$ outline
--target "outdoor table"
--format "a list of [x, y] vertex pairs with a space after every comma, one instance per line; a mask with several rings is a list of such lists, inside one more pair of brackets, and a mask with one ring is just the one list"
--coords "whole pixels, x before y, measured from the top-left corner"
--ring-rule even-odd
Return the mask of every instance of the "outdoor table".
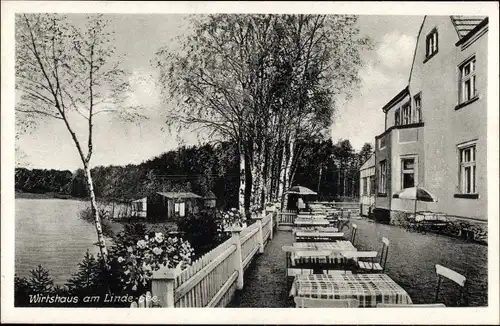
[[331, 232], [311, 231], [298, 231], [295, 233], [295, 237], [296, 241], [331, 241], [340, 240], [344, 238], [344, 233], [338, 232]]
[[[345, 259], [342, 255], [343, 250], [344, 251], [352, 252], [357, 250], [350, 241], [339, 241], [335, 242], [306, 242], [294, 243], [295, 252], [287, 252], [286, 258], [287, 276], [293, 276], [301, 274], [312, 274], [316, 272], [324, 272], [330, 270], [346, 270], [343, 268]], [[318, 257], [317, 253], [322, 251], [328, 251], [331, 255], [320, 256]], [[307, 256], [308, 252], [311, 252], [311, 256]]]
[[327, 226], [329, 225], [329, 221], [325, 219], [301, 219], [297, 218], [294, 222], [295, 225], [302, 226]]
[[408, 229], [416, 229], [417, 231], [424, 232], [428, 229], [436, 229], [438, 230], [447, 226], [449, 222], [445, 214], [441, 213], [429, 212], [418, 212], [415, 214], [411, 214], [408, 218]]
[[308, 257], [303, 251], [300, 257], [292, 254], [291, 261], [291, 265], [293, 266], [301, 264], [331, 264], [340, 265], [344, 261], [344, 257], [342, 254], [343, 251], [351, 252], [357, 250], [350, 241], [341, 240], [343, 241], [329, 242], [295, 242], [293, 245], [294, 248], [300, 249], [304, 249], [304, 251], [315, 251], [330, 250], [334, 251], [331, 256], [319, 257]]
[[294, 235], [296, 232], [303, 231], [310, 231], [329, 232], [338, 232], [338, 228], [333, 227], [315, 226], [311, 226], [307, 227], [295, 227], [293, 230]]
[[292, 285], [290, 292], [290, 296], [297, 296], [313, 298], [330, 299], [342, 299], [355, 298], [359, 300], [359, 307], [376, 307], [377, 303], [398, 304], [412, 304], [412, 300], [406, 291], [389, 277], [385, 274], [314, 274], [310, 275], [297, 275]]

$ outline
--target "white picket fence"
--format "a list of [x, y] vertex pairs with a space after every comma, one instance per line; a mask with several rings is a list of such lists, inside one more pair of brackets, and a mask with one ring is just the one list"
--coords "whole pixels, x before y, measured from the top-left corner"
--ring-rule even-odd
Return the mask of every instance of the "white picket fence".
[[[228, 305], [236, 291], [243, 289], [244, 283], [243, 274], [258, 253], [263, 253], [265, 245], [273, 236], [273, 229], [277, 222], [273, 212], [264, 217], [260, 216], [255, 223], [243, 229], [233, 228], [232, 237], [197, 260], [186, 269], [180, 272], [174, 269], [160, 269], [153, 274], [151, 294], [156, 306], [163, 307], [224, 307]], [[132, 303], [131, 307], [146, 307], [149, 302], [142, 304]]]

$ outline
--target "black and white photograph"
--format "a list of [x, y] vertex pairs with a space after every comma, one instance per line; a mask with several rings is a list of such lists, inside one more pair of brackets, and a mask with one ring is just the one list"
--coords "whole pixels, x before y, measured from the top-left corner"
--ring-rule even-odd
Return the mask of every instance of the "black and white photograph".
[[[440, 4], [361, 2], [264, 3], [166, 2], [3, 1], [2, 13], [2, 304], [9, 308], [8, 321], [85, 321], [86, 309], [70, 315], [71, 308], [93, 308], [87, 314], [107, 312], [105, 321], [130, 322], [138, 315], [159, 318], [164, 307], [182, 323], [195, 318], [179, 308], [229, 308], [199, 312], [209, 319], [225, 323], [259, 322], [326, 323], [406, 322], [461, 323], [498, 322], [498, 3], [449, 2]], [[313, 312], [295, 308], [327, 308]]]

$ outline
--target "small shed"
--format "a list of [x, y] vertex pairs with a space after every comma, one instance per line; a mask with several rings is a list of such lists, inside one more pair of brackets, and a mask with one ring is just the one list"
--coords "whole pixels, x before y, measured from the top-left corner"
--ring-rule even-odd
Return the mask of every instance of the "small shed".
[[131, 204], [131, 217], [136, 218], [140, 217], [141, 218], [145, 218], [147, 215], [147, 197], [145, 197], [132, 201]]
[[215, 195], [212, 191], [209, 191], [207, 195], [204, 198], [204, 207], [207, 208], [215, 208], [216, 206], [217, 197]]
[[203, 197], [190, 192], [157, 192], [147, 197], [147, 215], [148, 219], [158, 219], [162, 220], [167, 219], [172, 219], [178, 217], [183, 217], [189, 214], [198, 213], [203, 202]]

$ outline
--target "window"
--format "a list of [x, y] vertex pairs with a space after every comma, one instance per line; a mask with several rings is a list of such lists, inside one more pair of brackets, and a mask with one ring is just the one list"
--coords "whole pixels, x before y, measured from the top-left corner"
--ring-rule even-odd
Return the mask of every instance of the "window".
[[476, 144], [465, 147], [459, 148], [460, 162], [460, 177], [459, 175], [461, 194], [477, 194], [476, 187]]
[[376, 186], [375, 182], [375, 178], [374, 176], [370, 176], [369, 178], [370, 182], [370, 195], [374, 195], [375, 193]]
[[404, 105], [402, 111], [402, 124], [404, 125], [409, 124], [412, 122], [411, 115], [411, 107], [409, 103], [408, 103]]
[[434, 55], [434, 54], [438, 52], [438, 34], [436, 29], [434, 29], [427, 35], [426, 42], [426, 57], [427, 59]]
[[410, 188], [415, 186], [415, 158], [403, 158], [401, 161], [401, 189]]
[[365, 196], [369, 195], [368, 192], [368, 177], [363, 177], [365, 178], [362, 178], [363, 189], [362, 190], [362, 195]]
[[414, 122], [417, 123], [421, 122], [421, 95], [420, 93], [414, 96]]
[[386, 176], [387, 170], [386, 172], [387, 167], [386, 164], [386, 160], [384, 160], [379, 163], [379, 173], [380, 177], [379, 181], [378, 190], [379, 193], [384, 194], [386, 193]]
[[179, 212], [179, 203], [175, 203], [174, 206], [174, 212], [177, 213]]
[[395, 112], [395, 123], [393, 124], [397, 125], [395, 126], [400, 125], [400, 109], [397, 109]]
[[385, 139], [385, 134], [384, 136], [378, 139], [379, 147], [379, 149], [381, 149], [385, 148], [386, 144]]
[[464, 64], [460, 66], [460, 103], [466, 102], [472, 99], [477, 95], [476, 84], [476, 77], [475, 73], [476, 61], [474, 57]]

